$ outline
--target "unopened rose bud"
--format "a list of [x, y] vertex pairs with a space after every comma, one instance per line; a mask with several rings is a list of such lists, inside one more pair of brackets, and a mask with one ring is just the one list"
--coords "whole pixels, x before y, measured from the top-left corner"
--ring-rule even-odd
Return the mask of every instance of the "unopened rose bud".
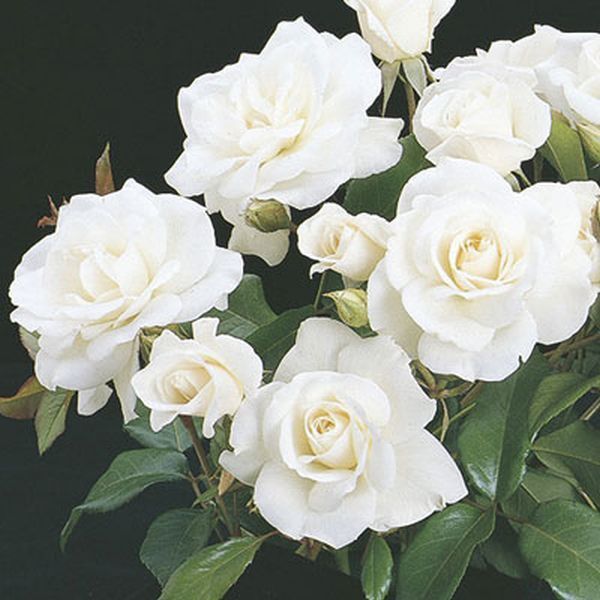
[[254, 228], [263, 233], [271, 233], [282, 230], [290, 229], [291, 223], [289, 211], [283, 204], [275, 200], [253, 200], [247, 208], [244, 216], [246, 224]]
[[354, 328], [360, 328], [368, 325], [367, 304], [367, 294], [364, 290], [356, 288], [350, 288], [325, 294], [326, 297], [331, 298], [334, 302], [339, 316], [344, 323]]

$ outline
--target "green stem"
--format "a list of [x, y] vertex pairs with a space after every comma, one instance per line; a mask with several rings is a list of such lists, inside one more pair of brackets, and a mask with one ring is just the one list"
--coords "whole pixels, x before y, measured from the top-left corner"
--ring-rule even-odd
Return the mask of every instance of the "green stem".
[[600, 396], [595, 401], [581, 416], [581, 420], [586, 421], [590, 421], [594, 416], [600, 409]]
[[415, 93], [412, 87], [408, 81], [404, 81], [404, 87], [406, 96], [408, 112], [409, 125], [409, 129], [412, 134], [413, 131], [413, 120], [416, 109], [416, 98]]
[[[451, 417], [448, 421], [447, 425], [449, 426], [467, 414], [475, 408], [476, 404], [474, 401], [467, 406]], [[443, 426], [440, 426], [433, 431], [433, 435], [439, 436], [443, 429]]]
[[325, 283], [327, 272], [328, 271], [324, 271], [321, 275], [318, 289], [313, 304], [313, 308], [316, 312], [317, 311], [322, 294], [324, 290]]
[[[193, 447], [201, 467], [209, 482], [214, 482], [215, 476], [211, 471], [210, 465], [200, 438], [199, 437], [194, 423], [192, 417], [184, 415], [180, 415], [180, 419], [190, 435]], [[217, 494], [215, 497], [215, 501], [220, 511], [224, 523], [230, 535], [235, 537], [236, 529], [232, 521], [222, 497]]]
[[551, 365], [555, 365], [562, 356], [571, 352], [585, 347], [600, 340], [600, 333], [569, 343], [568, 341], [559, 345], [558, 348], [546, 354]]
[[474, 385], [461, 401], [461, 407], [465, 407], [471, 404], [479, 395], [482, 391], [484, 386], [484, 382], [480, 381]]

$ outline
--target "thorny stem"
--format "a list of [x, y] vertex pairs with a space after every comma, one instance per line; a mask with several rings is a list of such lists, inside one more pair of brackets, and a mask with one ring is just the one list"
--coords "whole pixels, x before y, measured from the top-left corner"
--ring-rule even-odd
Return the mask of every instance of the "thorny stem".
[[[180, 415], [180, 420], [189, 433], [197, 457], [201, 467], [210, 482], [214, 481], [214, 473], [211, 473], [211, 469], [204, 448], [196, 430], [192, 417], [185, 415]], [[226, 506], [221, 496], [217, 495], [215, 499], [226, 527], [231, 536], [235, 538], [236, 530], [232, 522]]]
[[568, 341], [561, 344], [555, 350], [545, 353], [551, 365], [555, 365], [562, 356], [571, 352], [585, 347], [600, 340], [600, 333], [569, 343]]

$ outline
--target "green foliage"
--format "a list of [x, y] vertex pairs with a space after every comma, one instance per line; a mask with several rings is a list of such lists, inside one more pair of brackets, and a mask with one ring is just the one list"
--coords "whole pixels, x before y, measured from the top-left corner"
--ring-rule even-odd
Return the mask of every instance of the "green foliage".
[[41, 456], [49, 449], [54, 442], [65, 430], [67, 411], [76, 392], [58, 389], [55, 391], [45, 391], [42, 397], [37, 411], [35, 415], [34, 423], [37, 436], [38, 449]]
[[600, 385], [600, 376], [587, 378], [576, 373], [566, 372], [551, 375], [543, 380], [536, 391], [530, 407], [529, 416], [530, 432], [532, 440], [542, 427], [546, 425], [554, 418], [570, 407], [593, 388]]
[[167, 512], [158, 517], [151, 525], [140, 550], [140, 559], [159, 581], [163, 587], [173, 572], [192, 555], [206, 546], [216, 522], [213, 510], [176, 509]]
[[495, 515], [494, 510], [484, 511], [464, 503], [460, 503], [447, 508], [427, 520], [406, 551], [400, 556], [397, 584], [397, 600], [448, 600], [452, 597], [464, 574], [474, 549], [491, 535], [494, 529]]
[[33, 419], [46, 390], [33, 375], [28, 379], [25, 382], [13, 396], [9, 397], [0, 397], [0, 414], [6, 417], [14, 419]]
[[563, 182], [588, 179], [584, 153], [580, 137], [576, 131], [570, 127], [568, 120], [558, 112], [552, 111], [552, 128], [550, 136], [540, 151], [542, 155], [554, 168], [560, 176]]
[[377, 535], [372, 535], [367, 547], [363, 560], [361, 575], [362, 588], [367, 600], [384, 600], [389, 592], [392, 580], [393, 557], [389, 547], [385, 540], [381, 537]]
[[409, 179], [418, 172], [430, 166], [425, 157], [425, 151], [418, 143], [413, 135], [409, 135], [401, 140], [404, 152], [398, 164], [386, 171], [360, 180], [353, 180], [348, 186], [343, 206], [352, 214], [366, 212], [379, 215], [387, 219], [392, 219], [396, 214], [396, 209], [401, 191]]
[[193, 445], [189, 434], [179, 419], [175, 419], [172, 423], [164, 427], [160, 431], [155, 432], [151, 429], [149, 421], [150, 411], [145, 405], [138, 401], [136, 408], [136, 413], [140, 416], [124, 425], [125, 431], [140, 444], [145, 447], [176, 450], [182, 452]]
[[159, 600], [220, 600], [231, 586], [237, 581], [244, 571], [252, 561], [264, 538], [245, 537], [232, 539], [224, 543], [210, 546], [196, 553], [179, 567], [173, 574], [167, 583]]
[[514, 529], [504, 520], [498, 520], [494, 532], [491, 537], [480, 546], [480, 550], [485, 562], [493, 567], [501, 573], [513, 578], [527, 578], [530, 574], [527, 566], [521, 555], [518, 545], [518, 536]]
[[561, 500], [541, 505], [534, 513], [531, 522], [523, 525], [520, 538], [521, 551], [533, 573], [548, 582], [559, 597], [577, 600], [590, 600], [597, 597], [600, 589], [600, 514], [580, 504]]
[[297, 331], [302, 321], [314, 314], [313, 308], [308, 306], [289, 310], [280, 315], [274, 320], [262, 326], [249, 336], [247, 340], [262, 358], [265, 370], [274, 372], [282, 358], [293, 345]]
[[529, 437], [528, 420], [529, 406], [540, 381], [551, 371], [544, 357], [535, 353], [530, 360], [515, 373], [503, 381], [486, 384], [478, 398], [476, 407], [465, 420], [458, 437], [458, 446], [463, 466], [476, 488], [490, 499], [503, 500], [511, 496], [519, 485], [525, 472], [525, 460], [529, 452]]
[[187, 461], [184, 455], [175, 451], [160, 449], [143, 449], [123, 452], [115, 458], [107, 470], [94, 485], [91, 489], [83, 503], [73, 508], [69, 517], [61, 533], [61, 548], [64, 550], [69, 537], [81, 517], [85, 513], [104, 513], [118, 508], [136, 496], [148, 487], [157, 483], [185, 480], [188, 469]]
[[276, 319], [276, 315], [269, 306], [265, 298], [261, 280], [259, 276], [247, 274], [243, 278], [239, 286], [229, 297], [227, 310], [221, 311], [214, 309], [204, 316], [218, 318], [220, 322], [218, 330], [220, 334], [226, 334], [243, 339], [247, 338], [261, 327]]
[[545, 464], [553, 464], [557, 461], [567, 467], [596, 505], [600, 505], [600, 437], [595, 429], [587, 423], [580, 421], [576, 421], [570, 425], [537, 440], [533, 447], [536, 454]]

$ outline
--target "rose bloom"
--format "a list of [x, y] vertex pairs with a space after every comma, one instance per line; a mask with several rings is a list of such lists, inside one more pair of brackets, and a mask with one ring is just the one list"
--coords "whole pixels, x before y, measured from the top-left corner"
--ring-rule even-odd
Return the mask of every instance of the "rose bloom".
[[226, 335], [217, 335], [218, 319], [204, 318], [192, 323], [193, 339], [182, 339], [167, 329], [154, 341], [148, 365], [133, 377], [132, 385], [141, 402], [151, 409], [150, 424], [155, 432], [171, 422], [179, 415], [199, 416], [204, 418], [202, 431], [204, 438], [214, 436], [214, 424], [225, 415], [234, 415], [243, 399], [254, 396], [262, 380], [262, 362], [250, 345], [239, 339]]
[[413, 123], [415, 135], [420, 144], [428, 151], [427, 158], [436, 165], [445, 157], [466, 159], [488, 165], [504, 176], [519, 168], [522, 162], [533, 158], [537, 148], [544, 144], [550, 133], [551, 125], [550, 108], [518, 77], [498, 77], [491, 73], [473, 70], [447, 77], [427, 87], [417, 107]]
[[557, 183], [539, 183], [523, 191], [523, 195], [533, 198], [548, 211], [552, 219], [555, 236], [564, 241], [561, 245], [563, 252], [568, 251], [575, 242], [588, 255], [592, 266], [590, 274], [590, 279], [596, 291], [600, 291], [600, 246], [595, 229], [598, 218], [598, 209], [600, 198], [600, 186], [594, 181], [575, 181], [567, 184]]
[[[368, 45], [355, 33], [339, 39], [328, 33], [318, 33], [302, 19], [280, 24], [260, 54], [243, 54], [238, 62], [217, 73], [202, 75], [179, 93], [179, 111], [187, 137], [183, 153], [165, 176], [168, 183], [183, 195], [204, 194], [206, 205], [211, 212], [218, 211], [238, 229], [248, 228], [241, 217], [250, 199], [276, 200], [288, 206], [303, 209], [317, 205], [331, 196], [341, 184], [352, 178], [363, 177], [385, 170], [399, 161], [402, 151], [398, 138], [403, 125], [402, 120], [368, 117], [366, 111], [381, 92], [381, 76], [371, 57]], [[281, 233], [252, 236], [234, 232], [233, 246], [263, 256], [285, 255], [288, 241]], [[278, 245], [278, 250], [265, 249], [268, 244]]]
[[323, 206], [317, 214], [302, 223], [298, 229], [298, 247], [302, 254], [319, 262], [311, 267], [310, 274], [332, 270], [353, 281], [360, 282], [367, 280], [378, 263], [383, 257], [390, 232], [389, 222], [378, 216], [365, 213], [357, 215], [351, 215], [338, 204], [328, 203]]
[[368, 303], [370, 324], [374, 330], [390, 335], [410, 353], [435, 372], [456, 375], [466, 380], [502, 380], [519, 367], [519, 362], [528, 358], [537, 342], [551, 344], [568, 338], [583, 326], [596, 295], [591, 279], [591, 259], [579, 241], [581, 213], [569, 190], [564, 194], [563, 221], [556, 221], [537, 199], [548, 190], [535, 186], [517, 195], [509, 184], [490, 168], [466, 161], [447, 159], [440, 166], [422, 171], [411, 179], [403, 190], [386, 255], [369, 280]]
[[382, 60], [389, 63], [419, 56], [431, 50], [434, 29], [452, 8], [456, 0], [343, 0], [347, 5], [356, 11], [362, 35], [371, 47], [373, 54]]
[[457, 466], [439, 441], [423, 427], [434, 417], [436, 403], [426, 396], [411, 375], [408, 356], [387, 337], [363, 339], [339, 322], [324, 318], [311, 318], [302, 323], [295, 345], [281, 362], [272, 383], [262, 388], [256, 397], [243, 403], [233, 421], [230, 440], [233, 450], [222, 453], [220, 460], [223, 467], [244, 483], [254, 486], [254, 502], [265, 519], [285, 535], [297, 540], [308, 537], [338, 548], [351, 543], [367, 528], [383, 531], [412, 524], [466, 495], [467, 491]]
[[120, 399], [125, 420], [133, 419], [136, 399], [130, 384], [131, 377], [138, 368], [137, 337], [141, 328], [191, 320], [215, 306], [225, 308], [227, 296], [242, 279], [242, 260], [239, 254], [217, 247], [212, 225], [205, 209], [192, 201], [169, 194], [156, 195], [130, 179], [121, 190], [104, 196], [92, 194], [78, 195], [60, 209], [55, 233], [45, 237], [26, 253], [17, 269], [10, 290], [10, 298], [17, 307], [10, 317], [27, 330], [39, 334], [39, 350], [35, 360], [35, 372], [41, 384], [52, 391], [58, 387], [78, 391], [79, 414], [91, 414], [106, 404], [111, 392], [106, 383], [112, 379]]

